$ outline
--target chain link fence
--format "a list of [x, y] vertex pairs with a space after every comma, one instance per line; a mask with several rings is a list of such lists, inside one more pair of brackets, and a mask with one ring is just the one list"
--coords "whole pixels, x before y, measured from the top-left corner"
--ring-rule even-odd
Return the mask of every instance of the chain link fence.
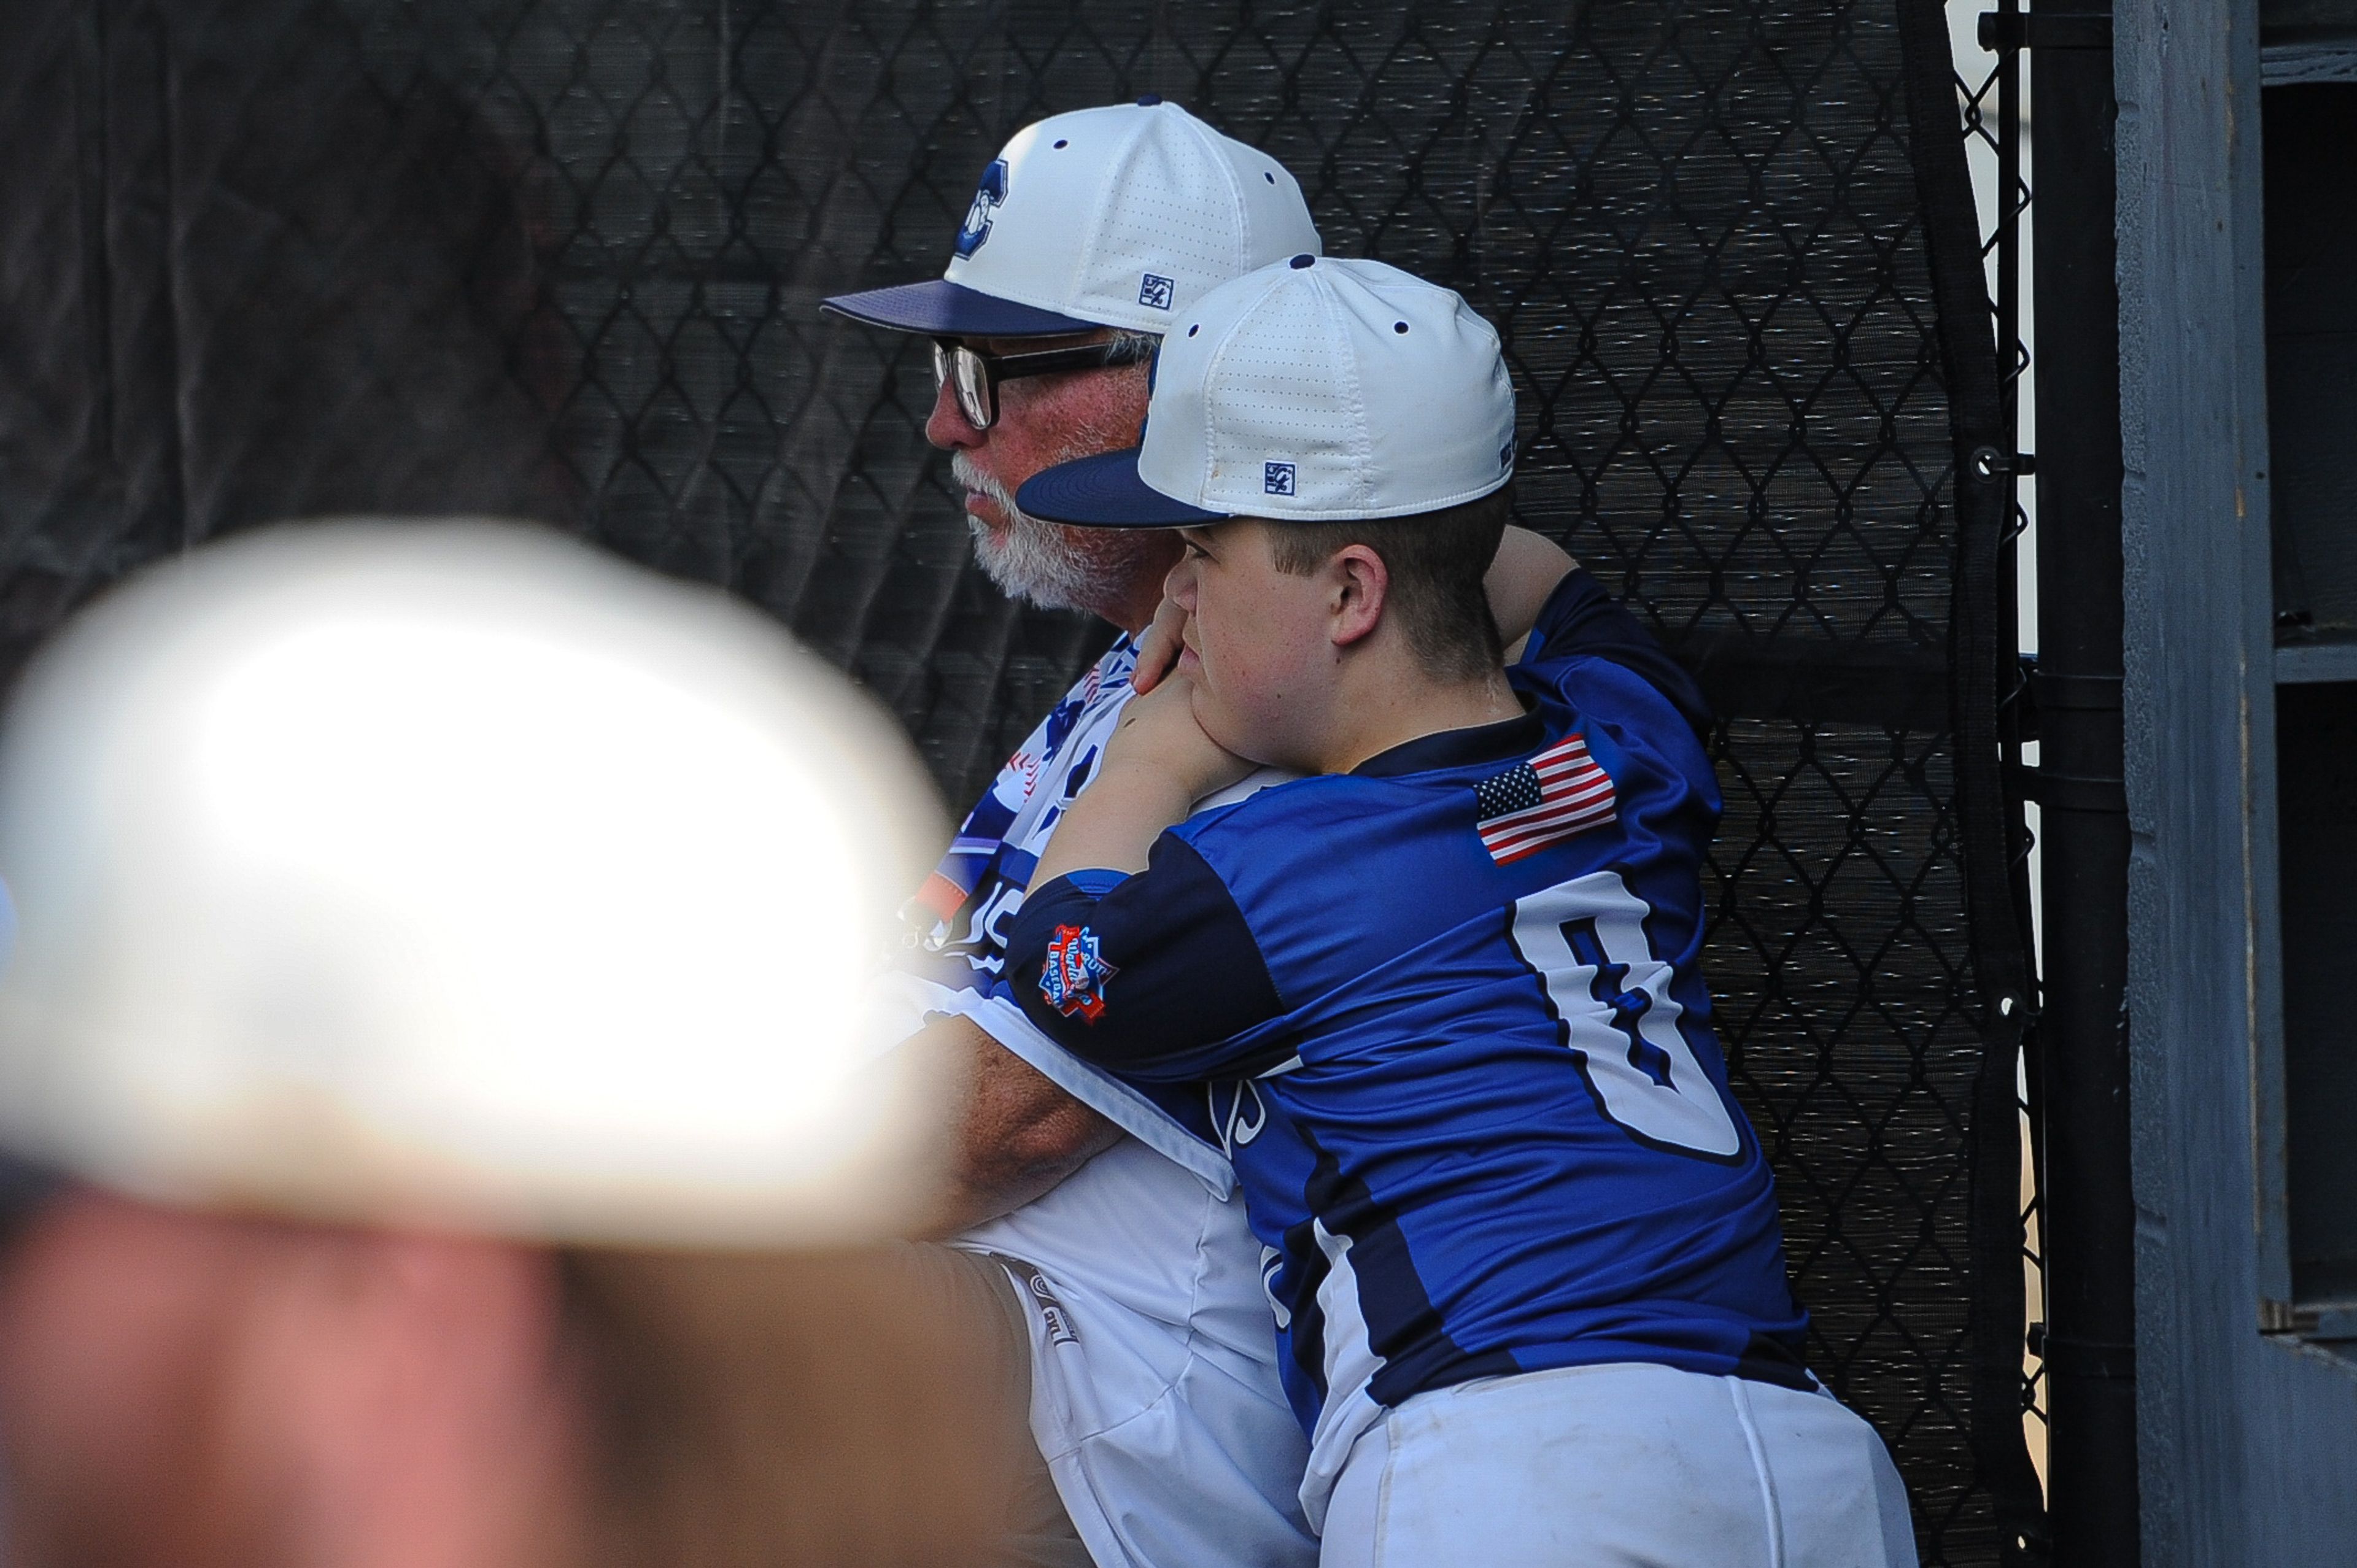
[[[1988, 815], [1996, 755], [1968, 721], [1996, 676], [1973, 629], [1996, 612], [1958, 456], [2002, 435], [1962, 387], [1996, 381], [1943, 21], [1936, 0], [1622, 0], [1295, 5], [946, 0], [77, 0], [0, 17], [0, 658], [9, 669], [75, 602], [137, 564], [253, 523], [332, 512], [499, 512], [548, 520], [670, 573], [725, 585], [774, 613], [898, 711], [952, 802], [969, 800], [1107, 636], [1100, 625], [1010, 605], [973, 570], [946, 463], [920, 436], [933, 391], [924, 346], [821, 316], [823, 295], [938, 274], [979, 171], [1011, 131], [1043, 113], [1157, 92], [1275, 154], [1299, 175], [1331, 252], [1378, 256], [1460, 289], [1503, 330], [1521, 402], [1520, 521], [1560, 540], [1653, 623], [1713, 694], [1727, 815], [1708, 875], [1716, 915], [1707, 962], [1739, 1091], [1773, 1157], [1816, 1369], [1885, 1434], [1910, 1484], [1926, 1563], [1989, 1563], [2022, 1552], [2039, 1509], [2018, 1429], [2021, 1299], [2009, 1052], [1987, 953], [2019, 945], [2012, 907], [1974, 893], [1975, 870], [2009, 852]], [[2007, 1114], [1984, 1114], [1996, 1072]]]

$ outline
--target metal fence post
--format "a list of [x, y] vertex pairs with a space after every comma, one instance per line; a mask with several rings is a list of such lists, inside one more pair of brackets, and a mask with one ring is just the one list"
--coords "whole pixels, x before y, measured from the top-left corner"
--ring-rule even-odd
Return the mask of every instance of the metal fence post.
[[2121, 457], [2112, 59], [2109, 8], [2042, 0], [2029, 14], [2030, 98], [2040, 216], [2031, 264], [2037, 338], [2040, 656], [2033, 688], [2040, 715], [2043, 944], [2044, 1204], [2047, 1314], [2043, 1349], [2049, 1390], [2050, 1515], [2056, 1561], [2066, 1568], [2134, 1564], [2139, 1558], [2135, 1405], [2133, 1228], [2127, 1090], [2126, 887], [2130, 843], [2123, 778]]

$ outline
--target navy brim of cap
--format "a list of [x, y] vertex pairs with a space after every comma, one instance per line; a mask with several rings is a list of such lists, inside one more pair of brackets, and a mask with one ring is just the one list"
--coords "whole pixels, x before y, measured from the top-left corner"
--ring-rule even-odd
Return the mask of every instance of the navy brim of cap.
[[942, 279], [931, 280], [825, 298], [823, 307], [869, 325], [935, 337], [1012, 338], [1069, 335], [1099, 330], [1103, 325], [998, 297]]
[[1165, 528], [1199, 525], [1225, 521], [1232, 514], [1206, 510], [1178, 500], [1150, 488], [1138, 477], [1136, 448], [1077, 459], [1043, 470], [1018, 488], [1016, 503], [1026, 514], [1049, 521], [1091, 527]]

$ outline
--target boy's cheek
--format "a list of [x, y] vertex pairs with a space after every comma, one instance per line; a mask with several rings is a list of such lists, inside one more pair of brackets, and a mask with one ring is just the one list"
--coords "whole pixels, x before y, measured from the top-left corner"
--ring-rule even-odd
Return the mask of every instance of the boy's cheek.
[[1227, 637], [1200, 624], [1200, 668], [1192, 671], [1198, 723], [1211, 738], [1231, 753], [1266, 763], [1271, 746], [1283, 749], [1289, 719], [1284, 692], [1300, 682], [1297, 651], [1283, 639], [1262, 634], [1257, 637]]
[[1200, 682], [1195, 688], [1194, 711], [1198, 725], [1205, 736], [1224, 751], [1254, 762], [1266, 765], [1278, 764], [1280, 755], [1286, 752], [1283, 725], [1264, 706], [1252, 701], [1248, 693], [1240, 701], [1233, 695], [1208, 691]]

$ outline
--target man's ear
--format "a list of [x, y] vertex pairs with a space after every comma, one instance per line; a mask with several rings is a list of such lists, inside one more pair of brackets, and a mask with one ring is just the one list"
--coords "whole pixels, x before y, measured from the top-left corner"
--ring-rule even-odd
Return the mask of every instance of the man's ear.
[[1324, 570], [1330, 583], [1329, 639], [1336, 647], [1349, 647], [1370, 636], [1381, 622], [1388, 596], [1388, 570], [1381, 556], [1364, 543], [1347, 545], [1329, 560]]

